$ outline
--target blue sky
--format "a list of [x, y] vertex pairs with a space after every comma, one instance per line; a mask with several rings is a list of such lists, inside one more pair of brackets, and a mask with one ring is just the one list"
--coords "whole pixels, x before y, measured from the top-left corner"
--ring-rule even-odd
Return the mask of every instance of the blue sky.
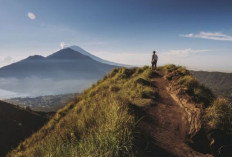
[[151, 54], [153, 50], [157, 50], [159, 57], [159, 65], [170, 63], [187, 66], [189, 69], [232, 72], [232, 0], [138, 0], [36, 0], [0, 0], [0, 66], [3, 66], [31, 55], [37, 54], [46, 56], [54, 52], [60, 48], [61, 43], [65, 43], [66, 46], [77, 45], [94, 54], [105, 59], [121, 63], [137, 65], [145, 65], [150, 64]]

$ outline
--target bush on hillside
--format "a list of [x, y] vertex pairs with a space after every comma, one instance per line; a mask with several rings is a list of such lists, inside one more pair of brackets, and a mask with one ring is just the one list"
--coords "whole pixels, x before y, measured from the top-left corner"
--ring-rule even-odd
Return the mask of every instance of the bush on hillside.
[[217, 129], [219, 129], [227, 131], [232, 131], [232, 108], [231, 104], [227, 99], [223, 98], [219, 98], [214, 101], [213, 105], [208, 108], [207, 107], [206, 114], [206, 119], [209, 125], [214, 128]]
[[165, 72], [165, 79], [170, 81], [174, 79], [175, 78], [181, 77], [182, 76], [189, 75], [189, 71], [188, 70], [187, 71], [185, 67], [173, 65], [174, 64], [169, 64], [171, 65], [167, 65], [159, 68]]
[[212, 102], [214, 98], [214, 96], [211, 90], [207, 88], [203, 85], [198, 82], [195, 78], [190, 75], [186, 75], [184, 76], [179, 78], [176, 84], [177, 85], [179, 85], [181, 89], [186, 91], [187, 94], [193, 97], [193, 100], [199, 103], [202, 103], [203, 107], [208, 107]]

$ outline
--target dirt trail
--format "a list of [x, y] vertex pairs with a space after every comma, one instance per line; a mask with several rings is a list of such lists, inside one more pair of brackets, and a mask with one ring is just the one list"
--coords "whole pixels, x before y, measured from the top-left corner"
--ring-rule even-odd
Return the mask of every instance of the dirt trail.
[[[175, 98], [175, 94], [171, 94], [168, 90], [168, 83], [162, 76], [162, 72], [157, 72], [155, 77], [153, 78], [152, 82], [155, 87], [155, 90], [158, 90], [159, 94], [159, 100], [157, 105], [150, 106], [143, 109], [152, 121], [148, 121], [144, 120], [142, 123], [142, 126], [146, 133], [150, 135], [153, 139], [153, 143], [154, 147], [158, 147], [170, 153], [169, 154], [155, 153], [155, 156], [160, 156], [164, 157], [167, 156], [190, 157], [205, 157], [210, 155], [201, 154], [201, 153], [194, 151], [191, 147], [186, 144], [186, 140], [189, 134], [193, 133], [197, 131], [195, 127], [199, 124], [196, 118], [200, 118], [196, 115], [192, 115], [190, 114], [198, 111], [193, 105], [192, 108], [188, 108], [189, 106], [184, 106]], [[194, 112], [191, 112], [192, 109]]]

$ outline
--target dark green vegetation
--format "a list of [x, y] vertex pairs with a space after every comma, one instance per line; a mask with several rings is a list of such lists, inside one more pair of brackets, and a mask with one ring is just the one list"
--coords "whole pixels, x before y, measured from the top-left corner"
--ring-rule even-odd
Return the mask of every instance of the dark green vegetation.
[[14, 98], [5, 100], [5, 101], [15, 105], [19, 105], [19, 106], [24, 108], [29, 107], [34, 111], [42, 111], [47, 112], [56, 111], [61, 108], [65, 106], [68, 102], [70, 102], [75, 99], [75, 97], [79, 94], [66, 94], [64, 95], [56, 95], [42, 96], [34, 98]]
[[216, 95], [225, 97], [231, 101], [232, 101], [232, 73], [213, 72], [211, 72], [195, 71], [191, 71], [191, 72], [196, 78], [198, 80], [202, 83], [204, 84], [212, 90]]
[[8, 152], [15, 147], [22, 141], [26, 138], [30, 136], [31, 134], [41, 128], [48, 120], [48, 118], [49, 114], [44, 113], [40, 112], [35, 112], [20, 108], [14, 105], [1, 101], [0, 102], [0, 155], [1, 157], [5, 155]]

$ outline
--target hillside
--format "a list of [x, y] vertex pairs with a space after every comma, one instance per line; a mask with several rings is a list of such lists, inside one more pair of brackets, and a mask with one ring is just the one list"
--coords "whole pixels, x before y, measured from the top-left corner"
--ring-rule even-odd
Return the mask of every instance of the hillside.
[[198, 71], [191, 71], [191, 72], [200, 82], [204, 84], [211, 89], [212, 89], [213, 92], [219, 96], [223, 96], [229, 98], [231, 101], [232, 99], [232, 73], [213, 72]]
[[22, 141], [26, 138], [30, 136], [33, 132], [35, 132], [43, 126], [48, 120], [48, 115], [50, 114], [46, 114], [41, 112], [35, 112], [23, 109], [5, 102], [1, 101], [0, 102], [0, 155], [1, 157], [15, 147]]
[[63, 107], [69, 102], [75, 99], [75, 97], [79, 94], [66, 94], [64, 95], [56, 95], [42, 96], [33, 98], [29, 98], [29, 97], [24, 98], [18, 97], [20, 98], [14, 98], [5, 100], [5, 101], [15, 105], [19, 105], [19, 106], [24, 108], [29, 107], [34, 111], [40, 111], [49, 112], [53, 111], [53, 112], [58, 110], [59, 109]]
[[[219, 147], [224, 143], [218, 144], [213, 135], [209, 139], [206, 127], [209, 124], [204, 121], [203, 112], [211, 106], [215, 98], [211, 91], [196, 81], [189, 73], [186, 69], [172, 65], [161, 67], [158, 72], [154, 72], [148, 67], [128, 69], [122, 68], [115, 69], [108, 74], [90, 88], [84, 91], [82, 95], [59, 110], [53, 118], [41, 129], [23, 142], [14, 150], [8, 153], [8, 157], [13, 157], [24, 156], [33, 157], [54, 156], [58, 157], [95, 156], [134, 156], [179, 157], [208, 156], [217, 155]], [[212, 140], [217, 143], [217, 147], [211, 147]], [[211, 115], [209, 120], [215, 117]], [[209, 126], [213, 128], [213, 125]]]

